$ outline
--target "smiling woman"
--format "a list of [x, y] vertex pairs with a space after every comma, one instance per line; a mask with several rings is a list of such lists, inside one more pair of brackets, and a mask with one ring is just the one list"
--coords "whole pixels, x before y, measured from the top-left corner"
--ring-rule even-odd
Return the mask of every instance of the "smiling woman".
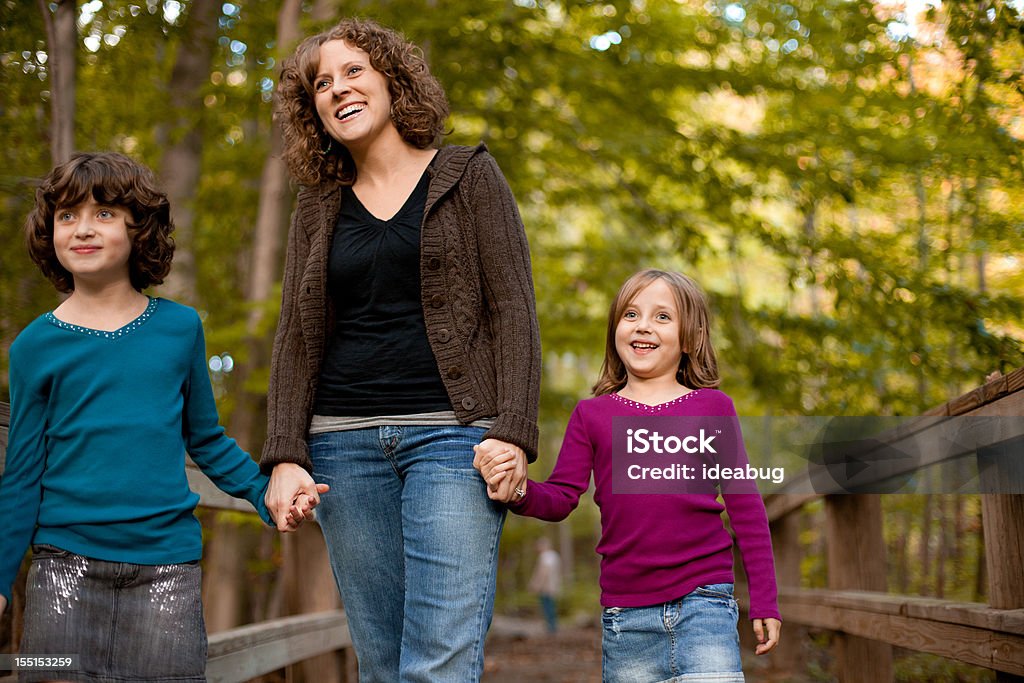
[[[261, 464], [273, 476], [268, 501], [281, 524], [302, 516], [301, 501], [318, 498], [310, 473], [331, 489], [322, 496], [319, 518], [348, 617], [362, 681], [479, 680], [483, 665], [483, 642], [492, 615], [499, 538], [508, 501], [526, 476], [526, 461], [536, 458], [540, 352], [528, 243], [516, 203], [498, 165], [484, 147], [440, 146], [449, 107], [443, 89], [430, 73], [420, 50], [393, 31], [369, 21], [344, 20], [331, 30], [305, 40], [282, 66], [277, 117], [285, 138], [284, 157], [293, 176], [303, 184], [290, 228], [280, 321], [274, 345], [268, 401], [268, 434]], [[484, 443], [512, 451], [517, 461], [515, 476], [491, 491], [473, 469], [474, 446]]]

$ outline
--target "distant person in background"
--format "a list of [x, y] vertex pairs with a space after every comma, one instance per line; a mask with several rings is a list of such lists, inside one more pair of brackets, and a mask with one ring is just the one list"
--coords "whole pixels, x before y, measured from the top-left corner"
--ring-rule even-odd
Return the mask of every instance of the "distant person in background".
[[[605, 683], [650, 683], [654, 681], [744, 681], [737, 628], [738, 606], [734, 597], [733, 539], [723, 525], [722, 512], [727, 510], [749, 583], [751, 619], [759, 656], [776, 647], [781, 629], [770, 533], [764, 505], [755, 485], [719, 495], [718, 488], [700, 493], [614, 493], [613, 488], [613, 417], [637, 419], [661, 416], [680, 418], [722, 417], [736, 419], [731, 397], [716, 389], [720, 382], [716, 357], [710, 338], [710, 316], [705, 295], [693, 280], [679, 273], [650, 269], [635, 274], [622, 285], [609, 310], [605, 361], [592, 398], [580, 401], [571, 415], [555, 468], [545, 483], [528, 482], [524, 496], [509, 496], [509, 506], [515, 513], [558, 522], [574, 509], [594, 478], [594, 500], [601, 510], [602, 533], [596, 551], [602, 555], [600, 578], [603, 629], [602, 666]], [[475, 462], [492, 490], [514, 469], [514, 457], [482, 443]], [[740, 466], [748, 462], [740, 440], [725, 455]]]
[[482, 147], [440, 146], [449, 110], [445, 93], [428, 68], [421, 51], [396, 32], [370, 21], [345, 19], [331, 29], [305, 40], [283, 64], [276, 115], [285, 137], [284, 159], [301, 185], [289, 233], [280, 320], [274, 344], [268, 400], [268, 432], [261, 464], [271, 475], [269, 507], [288, 523], [295, 499], [316, 498], [310, 473], [331, 486], [317, 512], [346, 611], [362, 682], [477, 681], [482, 674], [484, 639], [492, 617], [499, 542], [506, 510], [489, 498], [483, 479], [473, 470], [473, 447], [483, 442], [511, 453], [518, 469], [499, 489], [511, 496], [525, 479], [527, 458], [537, 457], [540, 348], [527, 237], [513, 195], [494, 158]]
[[529, 589], [538, 595], [548, 632], [554, 634], [557, 630], [557, 600], [561, 592], [562, 579], [561, 572], [561, 559], [559, 553], [555, 551], [549, 538], [541, 537], [537, 542], [538, 559], [529, 583]]

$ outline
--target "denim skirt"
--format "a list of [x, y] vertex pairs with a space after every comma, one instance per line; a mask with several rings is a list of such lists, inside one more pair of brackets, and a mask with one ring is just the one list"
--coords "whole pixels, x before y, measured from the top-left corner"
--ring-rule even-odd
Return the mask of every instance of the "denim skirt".
[[201, 570], [197, 562], [165, 565], [143, 565], [95, 560], [47, 545], [33, 546], [33, 556], [27, 582], [23, 637], [19, 650], [22, 655], [77, 655], [77, 670], [20, 670], [19, 681], [60, 680], [123, 683], [127, 681], [205, 682], [207, 643], [201, 600]]
[[733, 583], [702, 585], [681, 599], [650, 607], [630, 608], [609, 607], [602, 612], [603, 683], [744, 683], [737, 627], [738, 607], [733, 595]]

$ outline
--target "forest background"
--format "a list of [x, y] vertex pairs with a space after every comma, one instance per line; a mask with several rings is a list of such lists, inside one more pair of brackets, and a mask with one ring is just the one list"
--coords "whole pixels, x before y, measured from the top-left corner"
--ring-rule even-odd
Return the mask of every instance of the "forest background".
[[[743, 415], [914, 415], [979, 385], [990, 372], [1024, 366], [1024, 304], [1024, 0], [788, 0], [388, 0], [366, 1], [149, 0], [0, 0], [0, 243], [0, 397], [6, 397], [7, 349], [18, 332], [59, 300], [23, 250], [22, 226], [38, 179], [73, 150], [119, 150], [152, 166], [171, 196], [178, 246], [172, 278], [158, 291], [201, 310], [223, 424], [255, 454], [262, 443], [270, 347], [279, 305], [284, 239], [295, 190], [282, 165], [270, 111], [281, 60], [298, 40], [349, 14], [369, 17], [399, 28], [423, 49], [450, 98], [450, 144], [486, 142], [516, 193], [531, 245], [544, 353], [541, 458], [530, 474], [542, 480], [553, 464], [568, 413], [588, 392], [601, 363], [607, 305], [621, 281], [638, 268], [656, 266], [690, 273], [708, 290], [716, 316], [713, 333], [727, 390]], [[983, 547], [976, 496], [886, 496], [891, 590], [984, 601]], [[246, 515], [206, 512], [208, 580], [225, 602], [210, 619], [211, 631], [287, 611], [277, 576], [290, 551]], [[534, 606], [525, 588], [538, 533], [557, 536], [571, 581], [562, 610], [594, 613], [598, 513], [586, 502], [560, 527], [511, 517], [503, 540], [497, 611], [527, 614]], [[824, 586], [820, 524], [806, 523], [804, 585]]]

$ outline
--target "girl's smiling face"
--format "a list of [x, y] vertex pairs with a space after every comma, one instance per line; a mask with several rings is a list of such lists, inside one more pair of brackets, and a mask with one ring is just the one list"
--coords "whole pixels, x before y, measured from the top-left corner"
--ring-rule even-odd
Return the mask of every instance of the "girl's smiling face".
[[53, 245], [56, 256], [61, 264], [73, 277], [76, 283], [83, 279], [99, 284], [111, 283], [121, 279], [129, 280], [129, 261], [132, 249], [132, 241], [128, 233], [125, 207], [99, 204], [93, 197], [75, 206], [58, 206], [54, 213]]
[[626, 369], [627, 381], [634, 379], [645, 380], [675, 378], [683, 352], [680, 341], [680, 314], [674, 293], [668, 284], [662, 279], [657, 279], [638, 293], [625, 308], [617, 324], [615, 335], [615, 348]]

